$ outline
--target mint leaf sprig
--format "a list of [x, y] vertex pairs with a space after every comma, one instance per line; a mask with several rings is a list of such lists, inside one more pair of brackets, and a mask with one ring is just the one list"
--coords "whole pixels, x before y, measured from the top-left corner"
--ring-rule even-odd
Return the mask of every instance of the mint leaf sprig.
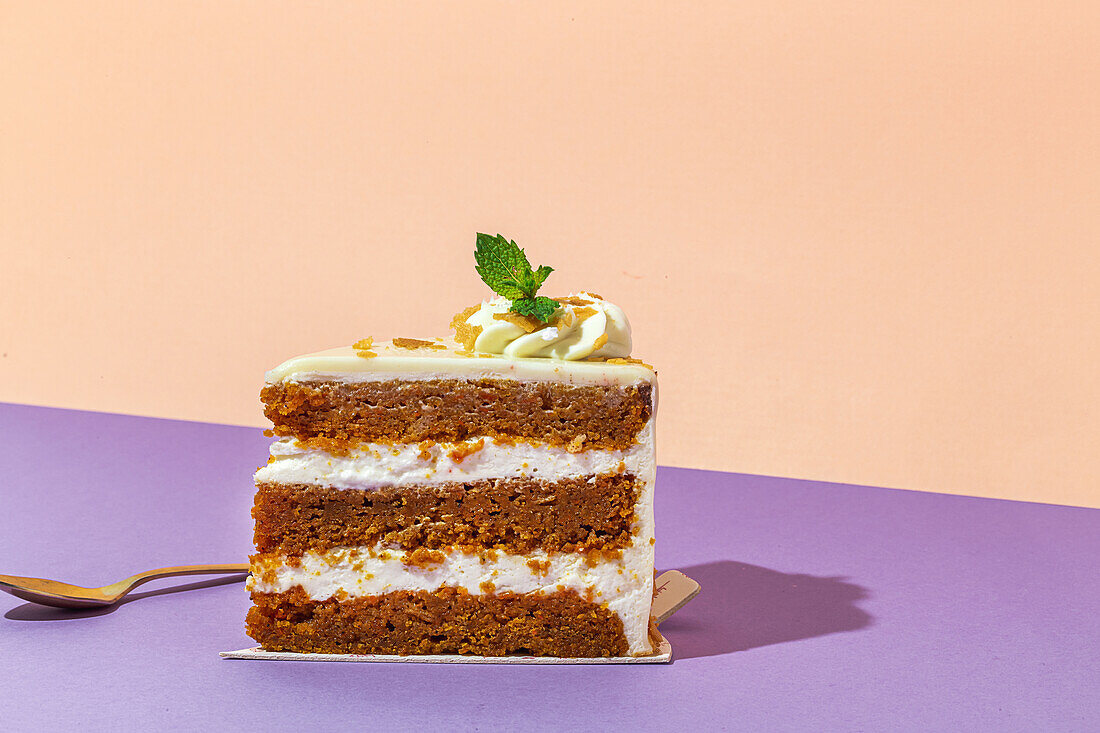
[[510, 311], [535, 318], [544, 323], [548, 323], [560, 305], [556, 300], [543, 296], [537, 296], [537, 291], [554, 268], [544, 265], [533, 270], [523, 250], [518, 245], [499, 234], [494, 236], [477, 232], [475, 253], [476, 270], [486, 284], [496, 293], [512, 301]]

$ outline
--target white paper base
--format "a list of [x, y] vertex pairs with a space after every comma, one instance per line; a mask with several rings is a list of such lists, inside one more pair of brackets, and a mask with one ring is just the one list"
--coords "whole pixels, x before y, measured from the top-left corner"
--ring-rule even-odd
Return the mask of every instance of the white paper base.
[[672, 649], [667, 639], [659, 635], [659, 643], [655, 654], [641, 657], [558, 658], [554, 657], [519, 656], [487, 657], [464, 655], [371, 655], [276, 652], [263, 650], [259, 647], [234, 651], [221, 652], [219, 656], [229, 659], [254, 659], [284, 661], [317, 661], [399, 663], [464, 664], [620, 664], [667, 663], [671, 661]]

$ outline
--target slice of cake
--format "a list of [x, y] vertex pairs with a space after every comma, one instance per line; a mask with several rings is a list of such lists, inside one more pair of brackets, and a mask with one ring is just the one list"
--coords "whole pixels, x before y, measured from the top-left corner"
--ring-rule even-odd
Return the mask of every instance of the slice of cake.
[[269, 372], [261, 396], [277, 437], [268, 464], [256, 472], [255, 537], [248, 632], [266, 650], [339, 653], [530, 655], [585, 657], [651, 654], [650, 610], [653, 588], [653, 524], [655, 372], [630, 358], [630, 328], [620, 308], [587, 292], [538, 304], [529, 316], [517, 312], [512, 291], [455, 316], [456, 340], [395, 339], [378, 345], [370, 341], [292, 359]]

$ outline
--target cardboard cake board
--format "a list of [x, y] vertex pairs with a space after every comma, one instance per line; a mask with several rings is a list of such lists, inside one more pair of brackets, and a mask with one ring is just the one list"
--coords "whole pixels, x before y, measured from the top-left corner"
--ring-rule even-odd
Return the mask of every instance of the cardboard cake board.
[[[640, 657], [561, 658], [555, 657], [518, 656], [489, 657], [466, 655], [408, 655], [303, 653], [266, 651], [258, 647], [233, 651], [221, 652], [220, 656], [227, 659], [254, 659], [284, 661], [386, 662], [405, 663], [462, 664], [625, 664], [668, 663], [672, 658], [672, 648], [669, 642], [657, 632], [657, 645], [653, 654]], [[659, 624], [672, 615], [700, 592], [700, 585], [677, 570], [661, 573], [655, 580], [651, 618], [654, 624]]]

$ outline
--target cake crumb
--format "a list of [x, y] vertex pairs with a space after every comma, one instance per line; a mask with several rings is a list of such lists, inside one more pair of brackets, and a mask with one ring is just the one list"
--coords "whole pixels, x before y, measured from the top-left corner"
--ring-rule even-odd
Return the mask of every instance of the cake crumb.
[[532, 316], [528, 316], [515, 312], [509, 311], [504, 313], [497, 313], [492, 316], [494, 320], [500, 320], [508, 322], [520, 328], [526, 333], [531, 333], [546, 327], [550, 324], [543, 322]]
[[429, 340], [410, 338], [399, 338], [392, 339], [392, 343], [394, 347], [404, 349], [418, 349], [422, 348], [437, 349], [446, 349], [445, 345]]
[[485, 594], [490, 594], [495, 592], [496, 588], [495, 584], [490, 581], [484, 581], [479, 584], [479, 589]]
[[378, 354], [371, 350], [373, 347], [373, 337], [368, 337], [359, 340], [352, 345], [352, 348], [355, 349], [357, 356], [367, 359], [376, 357]]
[[583, 443], [586, 437], [585, 433], [576, 436], [567, 444], [566, 448], [567, 452], [574, 454], [582, 451]]
[[406, 554], [403, 559], [403, 564], [407, 566], [411, 566], [426, 570], [431, 569], [440, 565], [446, 560], [446, 554], [439, 550], [433, 550], [423, 547], [419, 547], [410, 553]]
[[435, 446], [436, 442], [432, 440], [420, 441], [417, 446], [419, 449], [418, 457], [423, 461], [435, 460], [430, 448]]
[[467, 322], [468, 318], [481, 309], [480, 304], [471, 306], [458, 313], [452, 318], [451, 326], [455, 333], [455, 340], [464, 347], [466, 351], [474, 352], [473, 344], [484, 328], [479, 325], [474, 327]]
[[484, 437], [473, 443], [466, 442], [458, 445], [456, 448], [448, 453], [448, 457], [455, 463], [461, 463], [467, 457], [481, 450], [484, 446], [485, 442]]
[[529, 559], [526, 564], [534, 574], [546, 576], [549, 572], [551, 564], [548, 560]]
[[595, 308], [589, 307], [583, 307], [575, 309], [574, 313], [577, 319], [578, 324], [582, 323], [589, 318], [597, 314], [598, 312]]
[[653, 371], [654, 367], [647, 363], [639, 359], [627, 357], [624, 358], [620, 357], [606, 359], [606, 363], [613, 364], [628, 364], [641, 365]]
[[339, 438], [332, 438], [321, 436], [315, 436], [307, 438], [297, 438], [300, 447], [312, 450], [321, 450], [329, 453], [335, 456], [344, 457], [348, 456], [357, 445], [357, 441]]

